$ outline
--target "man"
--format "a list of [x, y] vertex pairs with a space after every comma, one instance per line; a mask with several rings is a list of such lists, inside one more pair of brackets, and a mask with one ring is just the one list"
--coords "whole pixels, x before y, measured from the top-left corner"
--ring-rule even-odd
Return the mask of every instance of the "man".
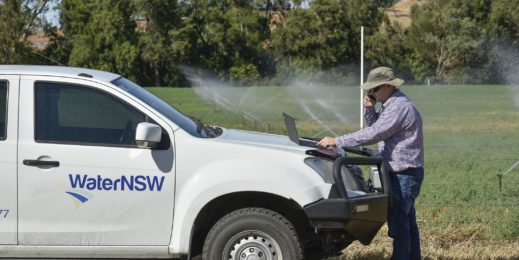
[[[366, 109], [364, 117], [369, 126], [353, 133], [337, 137], [325, 137], [318, 144], [327, 147], [358, 146], [378, 143], [381, 154], [388, 164], [393, 191], [392, 196], [392, 205], [389, 211], [388, 225], [389, 231], [389, 236], [393, 238], [393, 252], [392, 259], [421, 259], [419, 231], [416, 221], [414, 202], [419, 193], [424, 175], [424, 160], [422, 124], [421, 116], [412, 102], [398, 88], [404, 81], [394, 76], [392, 69], [385, 67], [380, 67], [370, 71], [367, 80], [360, 88], [368, 91], [368, 95], [364, 97], [363, 104]], [[374, 110], [376, 101], [382, 103], [378, 112]]]

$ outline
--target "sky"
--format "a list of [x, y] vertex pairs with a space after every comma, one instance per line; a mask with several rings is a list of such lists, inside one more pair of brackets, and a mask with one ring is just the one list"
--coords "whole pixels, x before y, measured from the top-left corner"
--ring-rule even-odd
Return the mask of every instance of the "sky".
[[45, 15], [45, 19], [50, 23], [53, 25], [58, 26], [59, 24], [59, 11], [55, 9], [55, 8], [58, 3], [55, 1], [50, 1], [49, 6], [49, 10]]

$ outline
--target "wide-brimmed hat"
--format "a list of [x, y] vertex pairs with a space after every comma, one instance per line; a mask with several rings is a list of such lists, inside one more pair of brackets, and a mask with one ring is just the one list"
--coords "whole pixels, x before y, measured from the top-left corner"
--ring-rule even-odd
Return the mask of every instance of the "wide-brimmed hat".
[[398, 78], [394, 76], [393, 71], [391, 68], [385, 67], [379, 67], [370, 71], [368, 75], [367, 80], [364, 84], [361, 85], [361, 89], [368, 90], [376, 87], [382, 85], [386, 84], [394, 86], [398, 88], [398, 87], [404, 83], [404, 80]]

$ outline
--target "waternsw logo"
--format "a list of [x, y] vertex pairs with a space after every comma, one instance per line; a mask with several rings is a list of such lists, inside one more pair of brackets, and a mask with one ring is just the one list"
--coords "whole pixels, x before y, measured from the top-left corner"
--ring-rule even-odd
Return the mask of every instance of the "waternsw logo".
[[69, 174], [69, 178], [70, 184], [72, 188], [76, 188], [92, 190], [119, 191], [123, 191], [127, 190], [132, 191], [144, 191], [148, 190], [153, 191], [161, 191], [165, 177], [163, 176], [160, 177], [156, 176], [144, 176], [140, 175], [134, 176], [126, 176], [124, 175], [116, 179], [104, 178], [98, 174], [96, 178], [88, 177], [88, 175], [77, 175]]
[[106, 178], [99, 175], [95, 177], [89, 177], [88, 175], [74, 174], [69, 174], [69, 185], [73, 189], [65, 192], [81, 203], [85, 203], [94, 196], [87, 191], [135, 191], [139, 192], [148, 191], [154, 191], [161, 192], [164, 182], [165, 176], [153, 176], [133, 175], [129, 176], [123, 175], [120, 177], [115, 179], [111, 178]]

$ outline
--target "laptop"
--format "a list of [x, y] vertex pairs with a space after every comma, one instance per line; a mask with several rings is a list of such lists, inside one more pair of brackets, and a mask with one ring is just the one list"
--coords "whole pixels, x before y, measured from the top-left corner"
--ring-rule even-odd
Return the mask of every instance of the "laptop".
[[294, 118], [287, 114], [283, 113], [284, 120], [288, 136], [291, 141], [299, 145], [314, 148], [316, 149], [308, 150], [307, 149], [306, 154], [315, 156], [322, 157], [334, 160], [340, 156], [337, 148], [332, 149], [328, 149], [318, 144], [318, 141], [310, 138], [299, 138], [296, 127]]
[[300, 138], [298, 135], [296, 127], [294, 118], [289, 115], [285, 113], [283, 113], [284, 120], [287, 133], [290, 140], [295, 143], [299, 145], [308, 147], [324, 149], [322, 148], [326, 148], [318, 144], [318, 140], [313, 140], [309, 138]]

